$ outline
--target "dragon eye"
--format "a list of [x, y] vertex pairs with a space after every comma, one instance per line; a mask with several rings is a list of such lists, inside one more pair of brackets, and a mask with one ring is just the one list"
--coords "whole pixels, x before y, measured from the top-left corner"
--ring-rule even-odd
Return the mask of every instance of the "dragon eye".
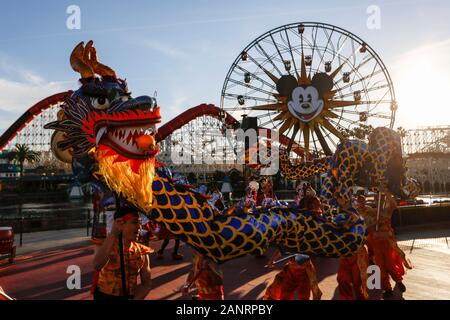
[[92, 98], [92, 104], [95, 109], [98, 109], [103, 110], [109, 108], [110, 104], [109, 100], [105, 97], [100, 97], [96, 98]]

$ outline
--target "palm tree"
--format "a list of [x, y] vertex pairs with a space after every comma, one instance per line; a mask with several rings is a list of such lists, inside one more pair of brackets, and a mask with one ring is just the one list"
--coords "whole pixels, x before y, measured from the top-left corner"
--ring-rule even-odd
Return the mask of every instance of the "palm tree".
[[406, 137], [408, 133], [408, 131], [402, 127], [398, 127], [397, 129], [397, 133], [399, 134], [402, 139]]
[[402, 151], [403, 149], [403, 144], [404, 138], [406, 138], [408, 134], [408, 132], [405, 128], [401, 127], [398, 127], [397, 129], [397, 133], [399, 134], [401, 141], [402, 147]]
[[[24, 163], [27, 162], [32, 163], [40, 161], [40, 154], [37, 152], [32, 150], [25, 144], [16, 144], [15, 147], [13, 161], [14, 162], [19, 164], [20, 173], [19, 186], [19, 192], [22, 193], [23, 191], [23, 179]], [[23, 225], [24, 217], [22, 211], [22, 198], [19, 194], [19, 216], [21, 217], [20, 234], [20, 246], [22, 246], [22, 241]]]
[[25, 162], [33, 163], [41, 161], [40, 160], [40, 156], [39, 152], [34, 151], [29, 148], [26, 144], [17, 144], [15, 145], [14, 156], [13, 161], [19, 164], [20, 174], [20, 178], [22, 178], [23, 177], [24, 165]]

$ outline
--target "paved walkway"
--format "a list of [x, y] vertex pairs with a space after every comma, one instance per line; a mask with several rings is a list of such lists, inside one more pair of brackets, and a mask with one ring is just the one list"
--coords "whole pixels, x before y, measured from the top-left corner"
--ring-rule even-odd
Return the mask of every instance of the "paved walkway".
[[[92, 279], [93, 271], [91, 264], [94, 247], [85, 236], [85, 228], [41, 233], [42, 239], [37, 234], [28, 236], [28, 243], [24, 240], [24, 246], [15, 263], [10, 265], [4, 260], [0, 261], [0, 284], [8, 294], [19, 299], [91, 299], [89, 288]], [[450, 249], [447, 245], [446, 237], [450, 237], [450, 227], [402, 230], [398, 236], [399, 244], [414, 264], [414, 269], [408, 271], [404, 282], [408, 290], [402, 296], [397, 289], [391, 299], [450, 299]], [[245, 257], [227, 262], [223, 265], [225, 284], [225, 299], [260, 299], [269, 283], [282, 266], [272, 269], [263, 268], [272, 250], [268, 250], [266, 259], [251, 257]], [[157, 260], [155, 254], [151, 257], [153, 288], [147, 299], [188, 299], [178, 294], [177, 289], [182, 286], [191, 267], [192, 250], [183, 244], [180, 249], [186, 258], [181, 261], [173, 261], [170, 255], [173, 242], [166, 250], [166, 257], [162, 260]], [[319, 285], [323, 292], [323, 300], [337, 299], [339, 295], [337, 290], [336, 273], [339, 259], [325, 258], [313, 258], [318, 270]], [[66, 281], [68, 276], [66, 272], [69, 265], [78, 265], [82, 273], [82, 290], [67, 290]], [[373, 290], [370, 295], [371, 299], [382, 299], [381, 291]], [[157, 250], [161, 243], [155, 241], [152, 245]], [[34, 248], [40, 251], [27, 251]]]
[[57, 230], [28, 233], [23, 233], [22, 246], [19, 246], [20, 240], [20, 234], [15, 234], [16, 255], [28, 254], [28, 253], [60, 249], [90, 244], [90, 236], [86, 236], [86, 228], [79, 228], [75, 229]]

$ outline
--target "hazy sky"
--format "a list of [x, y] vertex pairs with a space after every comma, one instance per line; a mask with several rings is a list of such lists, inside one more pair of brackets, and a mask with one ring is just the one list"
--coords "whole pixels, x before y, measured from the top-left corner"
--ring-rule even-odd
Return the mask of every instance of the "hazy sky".
[[[119, 76], [128, 80], [129, 87], [135, 96], [143, 94], [152, 95], [156, 89], [164, 120], [167, 121], [186, 109], [204, 102], [219, 105], [221, 89], [226, 75], [233, 61], [245, 46], [258, 36], [275, 27], [294, 22], [315, 21], [333, 24], [350, 31], [362, 38], [375, 49], [391, 73], [399, 104], [395, 127], [402, 126], [409, 128], [432, 125], [450, 125], [450, 106], [446, 95], [450, 90], [450, 1], [437, 1], [279, 1], [193, 1], [72, 1], [4, 1], [0, 13], [0, 134], [26, 109], [46, 96], [65, 90], [77, 88], [78, 74], [74, 73], [69, 64], [69, 53], [78, 42], [93, 39], [102, 62], [114, 68]], [[67, 7], [74, 4], [81, 8], [81, 30], [70, 30], [66, 27]], [[369, 5], [378, 5], [381, 10], [381, 29], [368, 30], [366, 23], [369, 16], [366, 11]]]

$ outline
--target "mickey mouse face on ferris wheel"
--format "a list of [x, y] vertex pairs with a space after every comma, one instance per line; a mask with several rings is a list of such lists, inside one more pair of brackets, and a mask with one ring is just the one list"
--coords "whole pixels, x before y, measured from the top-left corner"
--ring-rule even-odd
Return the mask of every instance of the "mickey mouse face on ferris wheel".
[[333, 89], [333, 80], [327, 73], [316, 73], [311, 81], [311, 84], [307, 86], [299, 85], [296, 78], [291, 75], [285, 75], [280, 78], [277, 83], [277, 91], [283, 96], [288, 97], [289, 100], [287, 104], [289, 112], [296, 118], [303, 122], [308, 122], [317, 117], [322, 112], [324, 105], [322, 94]]

